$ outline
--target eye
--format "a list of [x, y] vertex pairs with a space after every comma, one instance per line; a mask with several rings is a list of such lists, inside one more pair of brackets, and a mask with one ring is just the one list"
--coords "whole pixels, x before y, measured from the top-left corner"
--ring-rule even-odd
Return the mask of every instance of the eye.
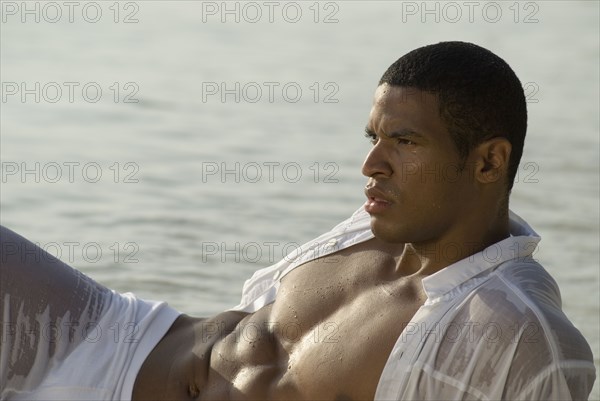
[[414, 143], [412, 140], [405, 138], [398, 138], [397, 141], [398, 144], [409, 145], [415, 145], [415, 141]]
[[376, 144], [378, 140], [377, 135], [376, 135], [372, 133], [367, 132], [364, 136], [369, 139], [370, 143], [373, 145], [375, 145]]

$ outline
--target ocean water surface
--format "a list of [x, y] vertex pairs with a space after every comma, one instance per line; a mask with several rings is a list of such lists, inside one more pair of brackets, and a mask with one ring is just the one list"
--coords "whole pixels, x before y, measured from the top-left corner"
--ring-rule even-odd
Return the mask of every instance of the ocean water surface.
[[[189, 315], [210, 315], [236, 305], [244, 282], [255, 270], [278, 261], [290, 250], [324, 232], [356, 210], [364, 201], [361, 164], [370, 146], [363, 133], [376, 83], [387, 67], [401, 55], [419, 46], [446, 40], [468, 40], [495, 51], [511, 65], [523, 83], [528, 99], [529, 127], [523, 159], [510, 204], [543, 237], [535, 256], [560, 283], [564, 310], [589, 341], [600, 371], [599, 190], [598, 2], [481, 2], [469, 9], [464, 3], [369, 1], [307, 2], [275, 2], [272, 10], [263, 3], [174, 1], [80, 2], [71, 17], [62, 2], [55, 8], [33, 2], [2, 2], [0, 65], [2, 86], [0, 155], [2, 163], [1, 222], [109, 287], [168, 302]], [[590, 399], [600, 399], [597, 382]]]

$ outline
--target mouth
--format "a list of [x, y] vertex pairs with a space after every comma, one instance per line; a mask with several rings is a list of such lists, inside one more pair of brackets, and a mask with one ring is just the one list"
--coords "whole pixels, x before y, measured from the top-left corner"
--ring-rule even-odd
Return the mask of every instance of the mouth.
[[392, 205], [392, 201], [385, 195], [383, 191], [373, 185], [372, 187], [365, 188], [365, 195], [367, 196], [367, 200], [364, 205], [365, 210], [370, 214], [375, 214], [383, 212], [388, 209]]

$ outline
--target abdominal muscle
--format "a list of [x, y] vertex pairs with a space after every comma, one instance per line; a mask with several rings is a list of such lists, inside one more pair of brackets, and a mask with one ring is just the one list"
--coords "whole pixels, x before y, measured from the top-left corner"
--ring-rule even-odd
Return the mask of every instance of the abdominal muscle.
[[275, 301], [254, 313], [226, 312], [208, 320], [181, 316], [145, 361], [135, 383], [133, 399], [216, 400], [373, 399], [379, 378], [393, 345], [424, 299], [419, 279], [391, 277], [385, 267], [393, 263], [388, 254], [375, 251], [361, 253], [359, 247], [346, 257], [343, 252], [325, 266], [325, 258], [310, 262], [291, 272], [283, 279]]

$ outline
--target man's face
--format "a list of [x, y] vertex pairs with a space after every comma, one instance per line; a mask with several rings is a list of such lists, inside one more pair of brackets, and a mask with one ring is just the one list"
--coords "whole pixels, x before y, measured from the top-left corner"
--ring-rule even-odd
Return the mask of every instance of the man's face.
[[412, 88], [397, 87], [384, 84], [377, 88], [366, 129], [374, 144], [367, 156], [362, 169], [363, 174], [369, 178], [366, 191], [368, 199], [364, 206], [371, 216], [371, 228], [375, 235], [386, 242], [401, 243], [426, 243], [459, 234], [461, 230], [460, 224], [471, 209], [476, 193], [476, 186], [468, 167], [468, 158], [465, 169], [461, 171], [463, 164], [445, 124], [440, 118], [438, 96]]

